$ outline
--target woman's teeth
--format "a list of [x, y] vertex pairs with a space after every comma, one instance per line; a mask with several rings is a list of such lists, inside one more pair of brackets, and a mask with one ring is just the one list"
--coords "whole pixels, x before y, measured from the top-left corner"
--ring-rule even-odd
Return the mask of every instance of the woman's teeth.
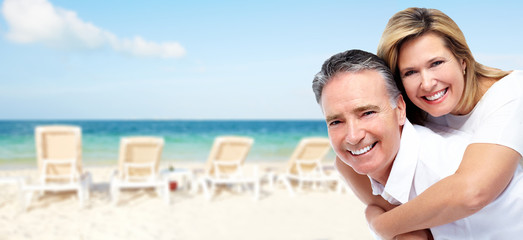
[[447, 88], [444, 89], [438, 92], [431, 96], [426, 96], [425, 98], [430, 101], [434, 101], [439, 99], [443, 96], [444, 96], [447, 91]]

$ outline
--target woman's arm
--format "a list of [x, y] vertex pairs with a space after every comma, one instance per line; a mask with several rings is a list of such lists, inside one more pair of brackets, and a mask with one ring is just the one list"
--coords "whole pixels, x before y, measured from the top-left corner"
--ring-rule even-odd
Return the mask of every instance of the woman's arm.
[[[344, 163], [337, 157], [335, 163], [336, 168], [344, 178], [347, 183], [351, 188], [355, 194], [367, 207], [366, 211], [366, 215], [368, 222], [371, 222], [374, 217], [384, 212], [384, 208], [385, 209], [389, 210], [397, 206], [391, 204], [385, 200], [380, 196], [373, 195], [369, 179], [367, 176], [358, 174], [349, 166]], [[429, 230], [425, 229], [426, 230], [422, 230], [401, 234], [395, 239], [407, 239], [411, 240], [426, 239], [432, 239], [432, 236]], [[371, 214], [368, 214], [370, 210]], [[376, 210], [378, 211], [371, 211]]]
[[464, 154], [463, 159], [456, 173], [441, 180], [430, 187], [418, 196], [410, 201], [373, 218], [370, 223], [372, 229], [383, 238], [389, 239], [399, 234], [432, 227], [452, 222], [471, 215], [479, 210], [497, 198], [509, 183], [521, 157], [521, 155], [512, 149], [504, 146], [493, 144], [474, 143], [469, 145]]
[[[395, 236], [394, 240], [433, 240], [433, 238], [432, 234], [429, 229], [424, 229], [426, 230], [420, 230], [412, 232], [401, 234], [397, 236]], [[381, 207], [374, 205], [368, 205], [365, 211], [365, 214], [368, 222], [370, 222], [376, 217], [384, 213], [385, 212]]]

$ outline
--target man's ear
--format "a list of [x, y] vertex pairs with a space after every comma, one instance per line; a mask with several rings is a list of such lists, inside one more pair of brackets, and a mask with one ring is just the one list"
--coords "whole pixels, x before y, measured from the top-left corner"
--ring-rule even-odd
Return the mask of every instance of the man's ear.
[[398, 116], [398, 121], [402, 127], [405, 123], [406, 117], [406, 104], [404, 100], [402, 95], [401, 94], [397, 97], [396, 104], [396, 108]]

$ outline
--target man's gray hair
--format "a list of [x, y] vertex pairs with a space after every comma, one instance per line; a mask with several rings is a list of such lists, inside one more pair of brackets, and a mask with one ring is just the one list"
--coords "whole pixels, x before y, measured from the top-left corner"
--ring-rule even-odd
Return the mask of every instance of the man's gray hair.
[[374, 54], [360, 50], [349, 50], [344, 52], [334, 55], [325, 61], [320, 72], [315, 75], [312, 86], [317, 102], [320, 104], [323, 88], [337, 73], [344, 72], [358, 72], [366, 70], [371, 70], [376, 71], [383, 77], [389, 97], [390, 103], [394, 109], [396, 106], [396, 101], [400, 94], [400, 92], [395, 82], [391, 71], [383, 60], [378, 57]]

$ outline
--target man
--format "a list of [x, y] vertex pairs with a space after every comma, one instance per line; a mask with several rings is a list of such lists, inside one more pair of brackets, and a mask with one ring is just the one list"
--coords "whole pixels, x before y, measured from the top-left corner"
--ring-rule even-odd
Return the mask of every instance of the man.
[[[414, 198], [434, 183], [455, 172], [460, 163], [467, 144], [467, 135], [448, 129], [441, 129], [436, 133], [426, 127], [410, 125], [405, 115], [405, 103], [394, 82], [391, 72], [383, 61], [373, 54], [358, 50], [351, 50], [333, 56], [324, 63], [321, 71], [316, 76], [313, 82], [313, 88], [316, 98], [324, 113], [332, 146], [337, 155], [343, 163], [353, 168], [357, 173], [366, 175], [370, 178], [373, 194], [380, 195], [391, 204], [397, 205], [402, 204]], [[523, 215], [523, 175], [519, 167], [512, 181], [503, 194], [490, 204], [478, 212], [466, 218], [430, 229], [435, 239], [510, 239], [523, 233], [523, 221], [512, 221]], [[373, 206], [368, 206], [367, 213], [374, 211]]]

